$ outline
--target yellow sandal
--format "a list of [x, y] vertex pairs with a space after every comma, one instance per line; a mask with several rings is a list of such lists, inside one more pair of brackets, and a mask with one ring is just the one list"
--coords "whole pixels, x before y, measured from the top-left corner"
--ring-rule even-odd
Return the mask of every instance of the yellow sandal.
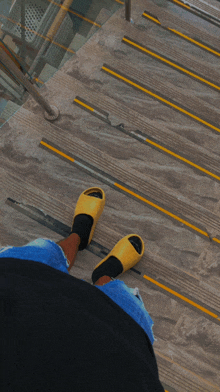
[[[96, 187], [92, 187], [87, 189], [80, 195], [75, 209], [74, 214], [72, 225], [73, 227], [73, 223], [76, 216], [80, 214], [86, 214], [92, 217], [93, 219], [93, 223], [90, 234], [88, 242], [88, 246], [89, 245], [92, 239], [95, 229], [97, 223], [103, 211], [105, 204], [105, 195], [104, 191], [100, 188]], [[90, 196], [92, 193], [96, 194], [101, 192], [102, 198], [101, 200], [98, 195]]]
[[[122, 274], [128, 270], [133, 267], [139, 262], [143, 255], [145, 250], [144, 243], [141, 237], [136, 234], [130, 234], [121, 239], [114, 247], [111, 251], [100, 263], [96, 265], [94, 271], [102, 264], [111, 256], [112, 256], [116, 257], [121, 263], [123, 268]], [[137, 242], [138, 238], [140, 240], [138, 245]], [[132, 244], [133, 242], [134, 246]], [[135, 246], [136, 248], [133, 247]], [[139, 250], [138, 248], [139, 245]]]

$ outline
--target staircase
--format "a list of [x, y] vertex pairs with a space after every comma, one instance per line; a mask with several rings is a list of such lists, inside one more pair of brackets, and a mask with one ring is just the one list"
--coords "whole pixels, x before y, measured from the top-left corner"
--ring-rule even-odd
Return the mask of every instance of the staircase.
[[205, 0], [209, 7], [209, 15], [204, 1], [193, 0], [186, 4], [163, 0], [136, 0], [131, 7], [133, 25], [124, 19], [124, 8], [119, 8], [106, 22], [40, 89], [41, 94], [60, 110], [60, 117], [53, 124], [45, 120], [40, 106], [30, 97], [24, 104], [1, 128], [1, 178], [2, 188], [0, 205], [2, 218], [0, 246], [21, 246], [39, 237], [58, 241], [69, 233], [76, 203], [80, 194], [86, 189], [93, 186], [101, 187], [106, 193], [106, 205], [97, 225], [92, 242], [84, 252], [79, 252], [70, 274], [92, 284], [91, 275], [94, 268], [123, 236], [134, 233], [141, 236], [145, 244], [145, 254], [136, 266], [118, 278], [132, 288], [138, 287], [146, 308], [154, 322], [153, 332], [156, 339], [153, 345], [158, 365], [160, 379], [166, 392], [220, 392], [220, 208], [220, 126], [219, 122], [220, 56], [219, 28], [216, 14], [220, 16], [220, 2], [213, 0]]

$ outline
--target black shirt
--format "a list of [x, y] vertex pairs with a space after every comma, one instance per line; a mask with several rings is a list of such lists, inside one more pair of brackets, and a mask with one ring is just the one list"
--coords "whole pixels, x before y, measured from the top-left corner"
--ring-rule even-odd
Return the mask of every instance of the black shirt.
[[131, 317], [103, 292], [88, 283], [73, 277], [44, 264], [32, 261], [9, 258], [0, 258], [0, 290], [1, 308], [0, 314], [1, 332], [1, 369], [0, 391], [5, 392], [59, 392], [95, 392], [99, 391], [114, 392], [136, 391], [141, 392], [165, 392], [159, 380], [157, 363], [151, 343], [146, 333]]

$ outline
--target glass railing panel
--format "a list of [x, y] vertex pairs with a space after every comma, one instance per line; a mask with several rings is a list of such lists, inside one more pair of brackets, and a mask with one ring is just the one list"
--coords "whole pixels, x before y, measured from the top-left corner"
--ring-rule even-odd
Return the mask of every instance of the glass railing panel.
[[[0, 0], [0, 46], [4, 45], [6, 50], [14, 57], [14, 61], [26, 76], [39, 88], [53, 76], [55, 72], [63, 66], [103, 25], [120, 7], [124, 7], [124, 2], [120, 0], [68, 0], [68, 7], [63, 6], [64, 0]], [[10, 107], [10, 114], [14, 103], [15, 110], [26, 101], [29, 95], [24, 87], [17, 83], [10, 71], [5, 69], [0, 62], [0, 128], [4, 122], [8, 110], [6, 106]], [[58, 24], [59, 28], [53, 30], [53, 34], [52, 42], [48, 40], [47, 36], [56, 20]], [[47, 46], [39, 57], [39, 52], [45, 45]], [[63, 9], [65, 15], [62, 20]]]

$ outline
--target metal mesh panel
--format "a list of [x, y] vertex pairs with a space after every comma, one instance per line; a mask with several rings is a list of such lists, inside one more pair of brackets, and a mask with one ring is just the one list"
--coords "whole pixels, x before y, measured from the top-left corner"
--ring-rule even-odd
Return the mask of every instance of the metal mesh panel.
[[[25, 29], [25, 38], [27, 43], [35, 49], [39, 50], [44, 41], [44, 40], [40, 35], [46, 36], [46, 35], [56, 16], [59, 10], [59, 7], [47, 1], [43, 0], [25, 0], [25, 26], [27, 29]], [[21, 0], [17, 1], [13, 5], [10, 11], [9, 18], [5, 20], [1, 28], [3, 32], [10, 35], [13, 38], [17, 38], [21, 39], [21, 27], [15, 23], [21, 23]], [[33, 30], [34, 31], [29, 31], [28, 29]], [[32, 32], [35, 31], [36, 33]]]
[[[25, 9], [25, 23], [26, 27], [32, 30], [37, 31], [39, 30], [39, 27], [42, 19], [45, 12], [45, 7], [43, 8], [39, 3], [35, 2], [35, 3], [28, 4], [26, 8]], [[34, 39], [36, 35], [32, 32], [28, 30], [25, 30], [25, 38], [27, 42], [32, 42]], [[15, 32], [20, 38], [21, 34], [21, 27], [15, 25]]]

